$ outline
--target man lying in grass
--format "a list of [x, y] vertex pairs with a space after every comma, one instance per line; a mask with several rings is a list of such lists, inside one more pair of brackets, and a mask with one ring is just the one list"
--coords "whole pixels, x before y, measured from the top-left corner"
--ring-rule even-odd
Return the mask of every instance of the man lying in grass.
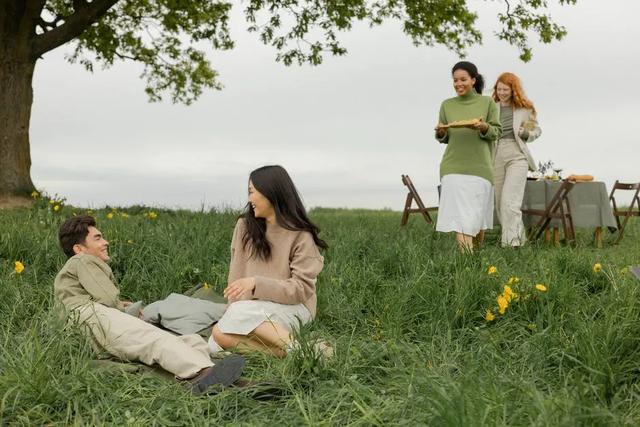
[[110, 259], [108, 252], [108, 243], [96, 227], [95, 219], [90, 216], [76, 216], [65, 221], [59, 229], [59, 241], [64, 252], [69, 258], [54, 280], [54, 295], [56, 302], [62, 304], [69, 320], [77, 322], [98, 347], [123, 360], [138, 361], [148, 365], [156, 364], [175, 375], [176, 379], [184, 380], [193, 393], [199, 394], [214, 384], [230, 385], [238, 379], [243, 371], [244, 359], [234, 354], [213, 365], [207, 343], [198, 335], [176, 336], [123, 312], [131, 302], [119, 300], [119, 291], [112, 271], [107, 263]]

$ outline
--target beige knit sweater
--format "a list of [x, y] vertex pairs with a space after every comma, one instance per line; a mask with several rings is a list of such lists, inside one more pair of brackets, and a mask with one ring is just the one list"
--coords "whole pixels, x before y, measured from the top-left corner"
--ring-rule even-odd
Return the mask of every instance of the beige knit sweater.
[[314, 318], [315, 317], [317, 300], [316, 293], [316, 284], [317, 276], [323, 268], [324, 261], [310, 233], [306, 231], [293, 231], [285, 229], [276, 224], [267, 226], [266, 236], [271, 245], [271, 257], [267, 262], [258, 257], [251, 257], [250, 247], [243, 248], [243, 238], [246, 228], [244, 218], [237, 221], [231, 244], [231, 259], [228, 280], [229, 285], [239, 278], [254, 277], [256, 282], [253, 299], [272, 301], [283, 304], [304, 304]]

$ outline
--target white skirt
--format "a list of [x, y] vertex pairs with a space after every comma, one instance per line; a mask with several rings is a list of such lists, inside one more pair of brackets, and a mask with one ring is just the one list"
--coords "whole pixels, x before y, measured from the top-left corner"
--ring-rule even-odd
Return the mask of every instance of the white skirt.
[[311, 321], [312, 317], [308, 309], [302, 304], [292, 305], [275, 303], [275, 302], [259, 300], [242, 300], [230, 304], [222, 317], [217, 324], [221, 332], [229, 334], [247, 335], [264, 322], [273, 322], [285, 328], [290, 332]]
[[449, 174], [441, 177], [441, 192], [437, 218], [436, 231], [449, 232], [453, 231], [467, 235], [474, 236], [481, 230], [491, 229], [493, 225], [494, 197], [494, 190], [492, 184], [487, 180], [478, 176], [458, 174]]

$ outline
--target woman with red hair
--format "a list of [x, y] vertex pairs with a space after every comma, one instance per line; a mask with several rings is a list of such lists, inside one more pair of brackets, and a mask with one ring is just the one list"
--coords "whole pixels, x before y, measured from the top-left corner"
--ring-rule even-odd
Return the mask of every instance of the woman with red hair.
[[493, 90], [492, 98], [498, 105], [503, 132], [495, 147], [494, 154], [494, 166], [493, 173], [495, 192], [495, 206], [502, 229], [501, 241], [503, 246], [519, 247], [525, 243], [526, 237], [522, 220], [521, 207], [526, 182], [527, 170], [535, 170], [535, 162], [526, 144], [532, 142], [540, 136], [541, 131], [536, 118], [536, 111], [532, 102], [526, 97], [519, 78], [514, 73], [506, 72], [499, 76]]

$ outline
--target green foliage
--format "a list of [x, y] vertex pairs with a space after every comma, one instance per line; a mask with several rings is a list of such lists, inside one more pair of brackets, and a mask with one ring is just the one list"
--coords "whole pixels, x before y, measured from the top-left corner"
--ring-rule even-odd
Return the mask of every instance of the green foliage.
[[[538, 12], [538, 10], [546, 8], [548, 2], [544, 0], [520, 0], [512, 10], [510, 1], [505, 1], [507, 8], [505, 12], [498, 15], [499, 20], [503, 25], [503, 29], [497, 33], [498, 38], [506, 41], [510, 44], [515, 46], [521, 51], [520, 58], [522, 61], [527, 62], [532, 59], [532, 50], [529, 45], [527, 33], [531, 31], [538, 34], [539, 38], [542, 43], [550, 43], [554, 40], [561, 40], [567, 34], [565, 28], [553, 22], [550, 16]], [[559, 0], [559, 4], [564, 5], [571, 4], [575, 4], [578, 0]]]
[[[39, 200], [32, 210], [0, 211], [0, 424], [130, 424], [263, 425], [278, 420], [285, 425], [486, 425], [637, 425], [640, 421], [638, 361], [640, 357], [640, 287], [625, 267], [638, 264], [640, 223], [632, 222], [621, 245], [612, 246], [615, 235], [607, 236], [604, 249], [593, 248], [590, 232], [579, 234], [577, 247], [553, 247], [539, 242], [516, 251], [499, 248], [498, 232], [489, 233], [485, 247], [469, 257], [458, 254], [451, 236], [436, 233], [418, 217], [401, 230], [399, 212], [315, 209], [311, 214], [331, 247], [325, 252], [325, 267], [318, 281], [318, 318], [300, 332], [301, 349], [282, 361], [255, 354], [249, 357], [247, 377], [278, 382], [286, 394], [281, 400], [267, 403], [255, 401], [246, 392], [227, 390], [213, 397], [192, 397], [175, 382], [146, 374], [132, 374], [120, 369], [97, 369], [91, 348], [76, 330], [63, 328], [52, 310], [52, 282], [65, 260], [56, 243], [57, 226], [67, 215], [87, 212], [68, 205], [55, 212], [48, 201]], [[152, 301], [204, 281], [220, 292], [226, 284], [230, 241], [236, 217], [235, 212], [194, 212], [159, 210], [139, 206], [125, 209], [108, 208], [92, 212], [111, 245], [112, 265], [124, 297]], [[335, 342], [336, 357], [328, 360], [319, 359], [311, 347], [316, 336]], [[501, 316], [495, 309], [497, 298], [512, 277], [511, 288], [519, 295]], [[15, 260], [24, 263], [24, 272], [15, 273]], [[496, 318], [488, 323], [484, 317], [493, 308]], [[487, 275], [489, 266], [496, 266], [497, 274]], [[600, 273], [592, 270], [595, 263], [603, 265]], [[537, 290], [534, 284], [545, 284], [546, 291]]]
[[[155, 0], [102, 0], [115, 4], [94, 22], [78, 31], [73, 52], [68, 59], [73, 62], [79, 62], [92, 72], [96, 62], [108, 68], [117, 60], [133, 60], [144, 65], [142, 76], [147, 82], [146, 91], [151, 101], [161, 101], [163, 94], [169, 93], [173, 102], [190, 103], [197, 98], [205, 88], [221, 89], [217, 73], [205, 55], [201, 44], [207, 43], [214, 49], [225, 50], [234, 48], [228, 25], [232, 3], [223, 1]], [[464, 57], [468, 47], [482, 42], [482, 36], [476, 27], [477, 14], [469, 9], [468, 0], [341, 0], [331, 1], [309, 0], [247, 0], [243, 6], [249, 32], [255, 32], [264, 44], [272, 46], [277, 51], [276, 60], [288, 65], [295, 64], [321, 65], [324, 54], [343, 55], [348, 52], [339, 39], [341, 32], [350, 30], [355, 23], [363, 22], [372, 27], [389, 20], [401, 21], [403, 30], [414, 45], [442, 45]], [[530, 61], [532, 54], [528, 39], [530, 33], [538, 34], [543, 44], [562, 39], [567, 32], [546, 14], [548, 0], [518, 0], [513, 8], [509, 0], [504, 0], [506, 11], [497, 16], [503, 28], [496, 36], [519, 48], [522, 61]], [[42, 33], [64, 26], [80, 11], [95, 7], [96, 1], [87, 4], [81, 0], [47, 0], [39, 26]], [[577, 0], [558, 0], [560, 5], [575, 4]]]

